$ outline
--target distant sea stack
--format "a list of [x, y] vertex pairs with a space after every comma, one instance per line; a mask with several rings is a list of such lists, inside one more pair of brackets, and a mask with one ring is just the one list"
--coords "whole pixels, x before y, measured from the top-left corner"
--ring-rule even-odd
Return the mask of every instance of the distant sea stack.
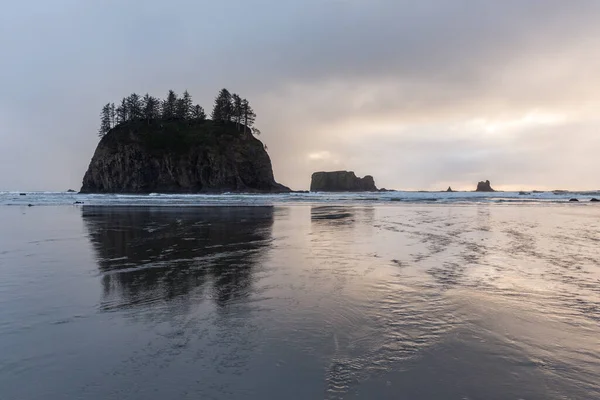
[[334, 171], [332, 172], [316, 172], [312, 174], [310, 190], [312, 192], [349, 192], [372, 191], [377, 191], [373, 177], [368, 175], [363, 178], [358, 178], [353, 171]]
[[231, 191], [240, 192], [289, 192], [290, 189], [276, 182], [273, 175], [271, 161], [262, 142], [255, 138], [251, 132], [231, 122], [204, 120], [175, 120], [134, 120], [119, 124], [104, 134], [98, 145], [83, 179], [81, 193], [210, 193]]
[[487, 180], [484, 182], [482, 181], [478, 183], [476, 191], [479, 192], [492, 192], [496, 191], [492, 188], [489, 180]]
[[452, 187], [451, 189], [450, 185], [446, 191], [447, 192], [453, 192]]

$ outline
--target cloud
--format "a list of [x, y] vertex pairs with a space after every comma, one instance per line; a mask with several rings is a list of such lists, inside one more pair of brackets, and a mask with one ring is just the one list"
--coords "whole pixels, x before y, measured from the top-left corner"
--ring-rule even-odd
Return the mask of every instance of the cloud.
[[444, 188], [450, 184], [466, 188], [484, 177], [501, 187], [549, 187], [598, 188], [600, 182], [589, 173], [600, 148], [597, 138], [600, 77], [600, 2], [583, 0], [574, 2], [556, 0], [463, 1], [308, 0], [298, 3], [260, 0], [252, 1], [199, 2], [180, 0], [167, 3], [151, 0], [140, 4], [113, 0], [101, 2], [57, 1], [50, 6], [42, 0], [7, 5], [0, 16], [0, 44], [5, 62], [0, 65], [0, 189], [53, 189], [78, 188], [95, 146], [99, 110], [106, 101], [116, 101], [133, 91], [161, 95], [171, 88], [181, 92], [186, 88], [207, 109], [219, 88], [225, 86], [251, 99], [273, 162], [277, 179], [297, 189], [307, 188], [312, 171], [326, 169], [354, 169], [359, 175], [372, 174], [381, 186], [401, 188]]

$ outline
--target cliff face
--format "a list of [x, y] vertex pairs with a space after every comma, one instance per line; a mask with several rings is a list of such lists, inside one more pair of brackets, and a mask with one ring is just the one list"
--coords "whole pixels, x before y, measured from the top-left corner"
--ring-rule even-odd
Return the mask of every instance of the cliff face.
[[274, 178], [270, 159], [262, 143], [251, 134], [240, 131], [233, 124], [221, 125], [208, 121], [194, 123], [187, 121], [156, 121], [149, 124], [141, 120], [118, 126], [106, 134], [99, 143], [83, 180], [82, 193], [198, 193], [231, 191], [246, 192], [286, 192], [290, 189], [277, 183]]
[[368, 175], [363, 178], [358, 178], [353, 171], [335, 171], [333, 172], [317, 172], [313, 173], [311, 181], [310, 191], [336, 192], [345, 191], [377, 191], [373, 177]]

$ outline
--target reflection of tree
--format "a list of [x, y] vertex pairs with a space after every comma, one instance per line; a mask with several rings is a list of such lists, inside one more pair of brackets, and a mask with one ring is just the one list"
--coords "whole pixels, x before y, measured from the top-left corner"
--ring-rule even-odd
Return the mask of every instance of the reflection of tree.
[[[210, 290], [209, 294], [218, 305], [225, 305], [231, 300], [250, 295], [253, 267], [272, 236], [273, 212], [272, 207], [220, 207], [176, 209], [169, 208], [93, 207], [87, 206], [82, 209], [83, 219], [88, 230], [91, 243], [96, 251], [98, 266], [103, 275], [104, 299], [114, 307], [132, 306], [136, 304], [170, 299], [184, 295], [189, 296], [201, 294], [203, 290]], [[206, 288], [206, 282], [212, 282], [212, 287]]]

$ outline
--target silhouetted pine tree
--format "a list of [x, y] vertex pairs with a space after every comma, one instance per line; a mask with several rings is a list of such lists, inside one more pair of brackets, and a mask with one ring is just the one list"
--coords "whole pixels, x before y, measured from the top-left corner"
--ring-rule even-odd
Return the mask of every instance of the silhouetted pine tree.
[[142, 101], [139, 95], [133, 92], [127, 99], [128, 109], [129, 111], [128, 120], [138, 120], [143, 119], [143, 110]]
[[181, 111], [182, 117], [180, 118], [189, 119], [191, 116], [193, 105], [192, 98], [188, 91], [186, 89], [183, 94], [182, 101], [182, 106], [181, 104], [182, 109]]
[[248, 128], [252, 128], [256, 118], [256, 115], [250, 105], [247, 99], [242, 99], [241, 104], [241, 122], [244, 126], [244, 132], [246, 132]]
[[129, 117], [128, 106], [127, 102], [125, 98], [123, 98], [120, 105], [116, 108], [117, 125], [118, 124], [119, 124], [127, 122]]
[[232, 97], [229, 91], [224, 88], [219, 93], [215, 100], [213, 111], [211, 116], [213, 121], [226, 122], [231, 121], [232, 113]]
[[184, 120], [189, 119], [190, 111], [191, 111], [188, 107], [186, 99], [182, 97], [182, 98], [177, 99], [176, 103], [175, 112], [175, 118], [180, 119]]
[[108, 103], [102, 108], [101, 115], [101, 124], [100, 128], [98, 132], [99, 136], [102, 137], [111, 130], [111, 126], [110, 107], [110, 103]]
[[162, 108], [162, 113], [161, 117], [164, 119], [171, 119], [175, 118], [176, 107], [177, 103], [177, 96], [173, 90], [169, 90], [168, 94], [167, 99], [163, 101]]
[[[109, 103], [103, 106], [101, 114], [101, 124], [98, 133], [101, 137], [116, 126], [130, 121], [141, 120], [149, 121], [161, 119], [171, 120], [176, 118], [185, 120], [202, 121], [206, 120], [205, 110], [199, 105], [193, 105], [191, 94], [186, 90], [180, 99], [173, 90], [169, 90], [166, 100], [161, 100], [147, 94], [142, 98], [135, 93], [123, 99], [116, 108], [114, 103]], [[215, 99], [212, 118], [216, 122], [234, 122], [239, 132], [240, 125], [244, 125], [244, 132], [250, 131], [257, 136], [261, 131], [253, 127], [256, 117], [247, 99], [243, 99], [237, 94], [231, 94], [227, 89], [222, 88]]]
[[195, 105], [192, 109], [191, 118], [196, 121], [205, 121], [206, 119], [206, 115], [203, 108], [199, 105]]
[[232, 94], [232, 119], [236, 124], [237, 129], [239, 130], [242, 119], [242, 100], [240, 96], [236, 94]]
[[160, 101], [156, 98], [147, 94], [146, 94], [142, 100], [142, 104], [143, 110], [142, 109], [143, 117], [148, 123], [153, 120], [160, 118]]
[[115, 104], [111, 102], [110, 107], [110, 111], [111, 127], [117, 126], [115, 125], [117, 124], [116, 115]]

